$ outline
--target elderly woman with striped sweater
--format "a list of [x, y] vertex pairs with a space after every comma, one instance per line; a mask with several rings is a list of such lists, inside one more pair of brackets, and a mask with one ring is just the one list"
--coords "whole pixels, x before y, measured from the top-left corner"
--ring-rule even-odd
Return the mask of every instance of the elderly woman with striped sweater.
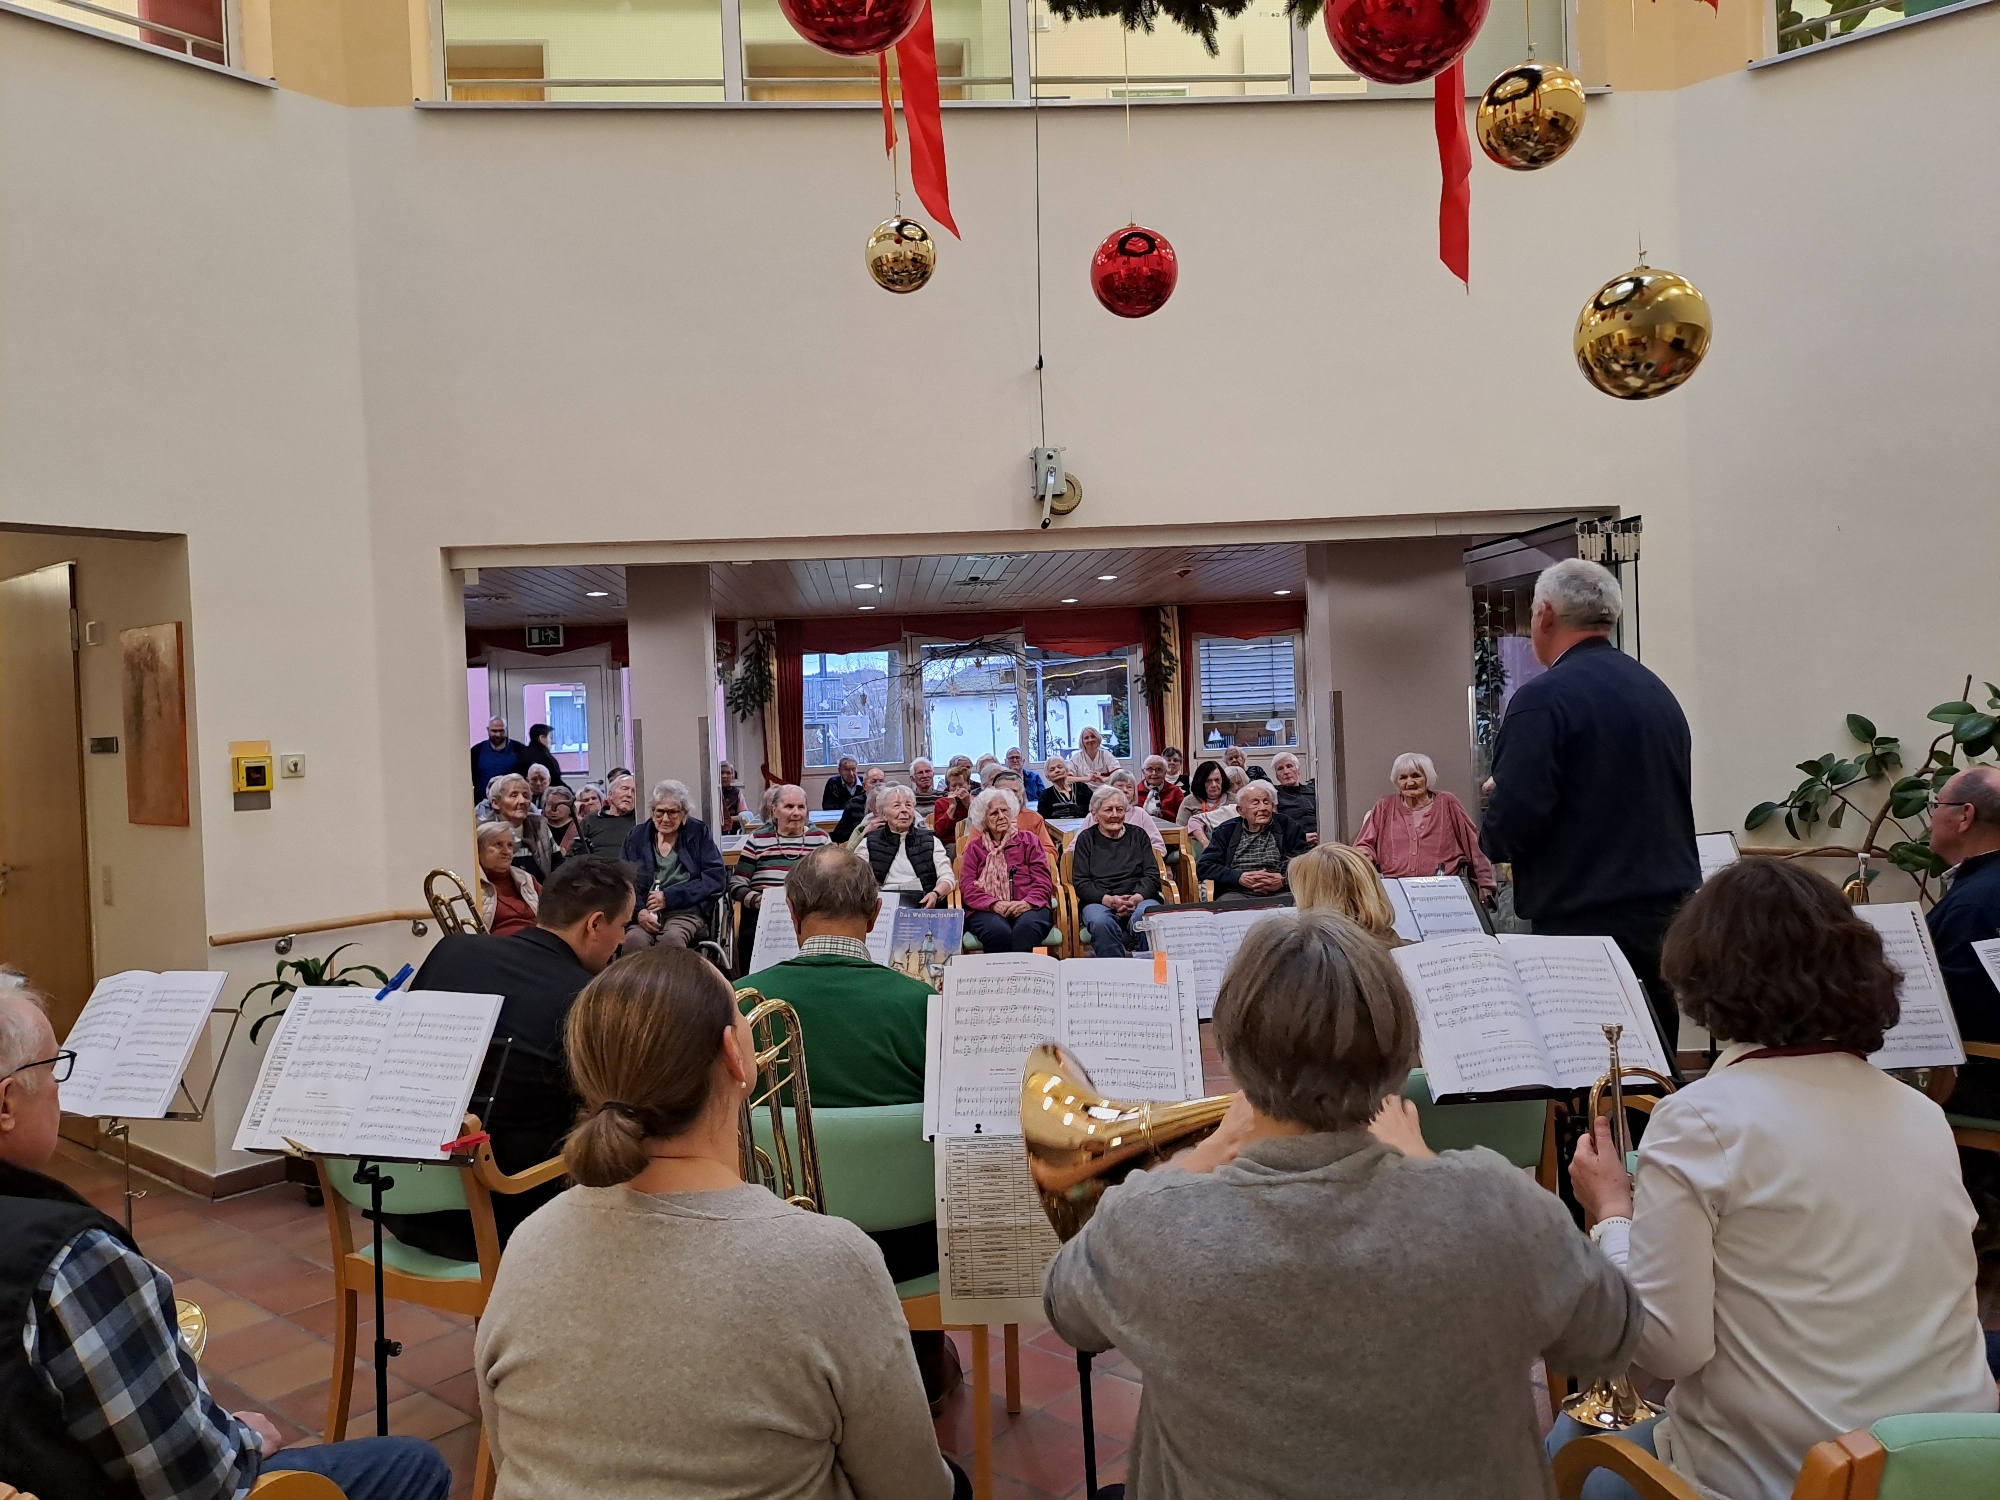
[[750, 834], [739, 852], [732, 887], [746, 908], [758, 907], [765, 892], [782, 889], [788, 872], [808, 853], [829, 843], [828, 833], [809, 825], [809, 807], [804, 790], [795, 784], [777, 788], [775, 830]]

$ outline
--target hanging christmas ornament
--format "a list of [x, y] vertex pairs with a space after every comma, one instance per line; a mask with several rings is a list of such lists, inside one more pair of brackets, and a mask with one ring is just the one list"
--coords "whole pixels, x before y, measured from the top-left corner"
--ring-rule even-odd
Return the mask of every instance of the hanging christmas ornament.
[[1098, 300], [1107, 310], [1122, 318], [1142, 318], [1159, 310], [1173, 294], [1178, 278], [1178, 260], [1172, 245], [1157, 232], [1134, 224], [1113, 233], [1100, 244], [1091, 261], [1091, 286]]
[[1484, 153], [1497, 164], [1515, 170], [1534, 170], [1559, 160], [1579, 138], [1585, 121], [1585, 94], [1576, 76], [1560, 66], [1530, 59], [1500, 74], [1484, 91], [1476, 115], [1476, 132]]
[[892, 293], [911, 293], [925, 286], [934, 274], [937, 257], [936, 243], [924, 225], [906, 217], [898, 216], [883, 222], [869, 236], [866, 249], [867, 268], [874, 282]]
[[908, 36], [924, 12], [928, 0], [778, 0], [781, 11], [801, 38], [822, 50], [842, 56], [857, 57], [882, 53]]
[[1585, 378], [1599, 390], [1618, 399], [1641, 400], [1663, 395], [1684, 383], [1697, 369], [1709, 347], [1712, 325], [1710, 310], [1700, 291], [1680, 275], [1647, 267], [1643, 259], [1637, 267], [1602, 286], [1582, 309], [1574, 334], [1574, 353]]
[[1400, 85], [1417, 83], [1437, 75], [1465, 52], [1479, 31], [1488, 10], [1488, 0], [1328, 0], [1324, 8], [1326, 29], [1337, 54], [1359, 75], [1377, 83]]

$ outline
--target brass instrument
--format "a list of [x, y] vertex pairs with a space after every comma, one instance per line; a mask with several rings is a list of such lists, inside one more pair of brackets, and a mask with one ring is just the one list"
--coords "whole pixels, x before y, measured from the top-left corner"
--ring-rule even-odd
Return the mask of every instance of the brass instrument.
[[1059, 1238], [1067, 1242], [1088, 1222], [1104, 1192], [1132, 1171], [1159, 1163], [1169, 1147], [1192, 1145], [1216, 1130], [1233, 1102], [1234, 1095], [1219, 1095], [1181, 1103], [1131, 1103], [1108, 1100], [1096, 1091], [1084, 1069], [1067, 1050], [1053, 1043], [1042, 1043], [1027, 1058], [1021, 1094], [1021, 1121], [1030, 1168], [1044, 1209]]
[[[478, 901], [459, 875], [447, 869], [433, 869], [426, 877], [424, 887], [426, 901], [437, 921], [441, 933], [451, 935], [466, 933], [485, 934], [488, 930]], [[442, 892], [439, 886], [446, 881], [455, 889], [448, 893]]]
[[[1601, 1378], [1561, 1402], [1561, 1411], [1586, 1428], [1602, 1432], [1616, 1432], [1661, 1414], [1662, 1410], [1639, 1395], [1626, 1374]], [[1610, 1068], [1590, 1089], [1587, 1121], [1592, 1127], [1608, 1098], [1613, 1144], [1621, 1166], [1628, 1162], [1632, 1148], [1623, 1087], [1626, 1077], [1643, 1077], [1664, 1092], [1673, 1092], [1674, 1083], [1653, 1070], [1622, 1065], [1619, 1048], [1623, 1026], [1607, 1024], [1603, 1028], [1609, 1046]]]
[[[801, 1025], [794, 1009], [784, 1000], [766, 998], [756, 989], [737, 990], [737, 1001], [754, 1001], [749, 1016], [757, 1072], [741, 1109], [739, 1141], [740, 1163], [745, 1182], [761, 1183], [788, 1203], [815, 1213], [825, 1210]], [[754, 1113], [760, 1107], [769, 1111], [769, 1151], [756, 1140]], [[785, 1116], [787, 1092], [793, 1114], [792, 1133], [787, 1132]]]
[[180, 1342], [197, 1363], [204, 1352], [209, 1332], [207, 1316], [199, 1304], [187, 1299], [176, 1299], [175, 1306], [177, 1330]]
[[1864, 852], [1859, 857], [1856, 872], [1843, 886], [1842, 895], [1850, 905], [1856, 906], [1870, 903], [1868, 862], [1870, 856]]

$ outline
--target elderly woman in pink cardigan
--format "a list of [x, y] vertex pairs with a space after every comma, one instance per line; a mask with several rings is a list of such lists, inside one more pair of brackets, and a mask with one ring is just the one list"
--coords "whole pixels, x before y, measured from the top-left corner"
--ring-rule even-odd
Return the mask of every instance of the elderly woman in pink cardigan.
[[1035, 834], [1017, 827], [1015, 795], [1005, 788], [991, 788], [973, 798], [967, 822], [977, 833], [968, 838], [962, 859], [961, 884], [967, 927], [985, 952], [1029, 952], [1044, 941], [1053, 924], [1054, 875], [1041, 841]]
[[1422, 876], [1470, 870], [1483, 901], [1491, 905], [1497, 884], [1492, 866], [1479, 849], [1478, 832], [1464, 806], [1452, 793], [1437, 789], [1435, 765], [1427, 755], [1406, 752], [1395, 759], [1391, 773], [1398, 792], [1380, 799], [1368, 813], [1352, 846], [1365, 853], [1385, 877]]

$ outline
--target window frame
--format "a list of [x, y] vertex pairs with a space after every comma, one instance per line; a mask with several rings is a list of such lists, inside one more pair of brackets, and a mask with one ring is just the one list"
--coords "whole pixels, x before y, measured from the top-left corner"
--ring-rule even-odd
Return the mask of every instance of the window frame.
[[[805, 651], [801, 653], [801, 675], [804, 680], [803, 658], [835, 656], [846, 658], [885, 655], [891, 658], [891, 666], [883, 681], [891, 681], [901, 676], [902, 647], [893, 645], [856, 651]], [[804, 715], [802, 690], [801, 721], [801, 753], [803, 774], [809, 777], [816, 774], [831, 775], [837, 771], [839, 764], [817, 764], [804, 758], [810, 748], [807, 733], [811, 723]], [[886, 769], [907, 764], [907, 761], [860, 761], [856, 760], [862, 771], [878, 764]], [[900, 720], [901, 738], [906, 749], [909, 743], [907, 717], [905, 713]], [[896, 714], [885, 716], [885, 725], [898, 722]]]
[[1246, 756], [1264, 755], [1273, 756], [1288, 750], [1302, 756], [1306, 747], [1306, 719], [1305, 643], [1303, 630], [1289, 630], [1245, 640], [1241, 638], [1208, 632], [1193, 633], [1189, 642], [1188, 663], [1188, 680], [1191, 744], [1182, 750], [1190, 768], [1204, 759], [1219, 758], [1221, 750], [1210, 751], [1204, 738], [1208, 719], [1201, 665], [1201, 643], [1210, 639], [1242, 645], [1257, 641], [1283, 639], [1292, 642], [1294, 690], [1294, 707], [1290, 716], [1293, 726], [1293, 739], [1290, 743], [1267, 746], [1243, 746]]

